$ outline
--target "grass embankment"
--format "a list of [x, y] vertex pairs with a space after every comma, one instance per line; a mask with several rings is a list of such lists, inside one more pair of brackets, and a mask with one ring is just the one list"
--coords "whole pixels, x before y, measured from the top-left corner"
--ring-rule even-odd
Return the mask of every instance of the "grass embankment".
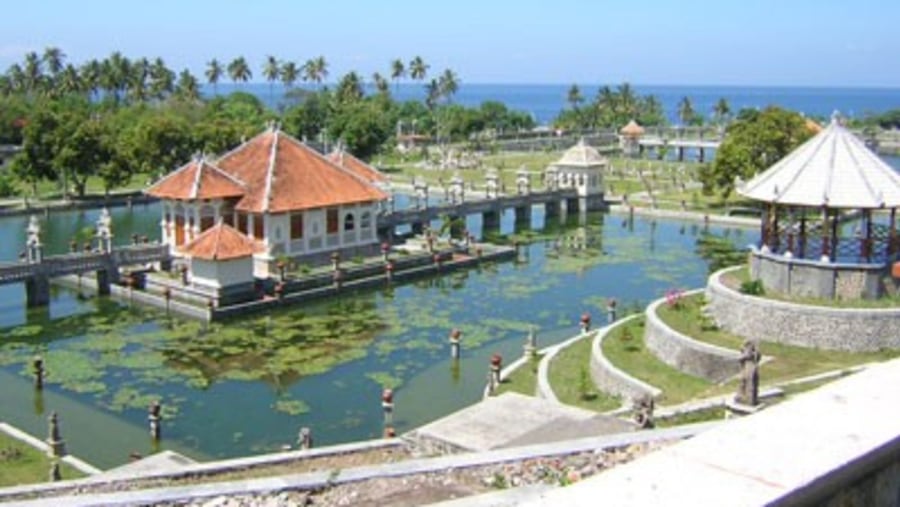
[[[20, 441], [0, 432], [0, 487], [5, 487], [43, 482], [48, 481], [51, 461], [44, 453]], [[82, 473], [65, 463], [61, 463], [60, 472], [64, 480], [84, 477]]]
[[[833, 308], [850, 309], [856, 308], [863, 309], [896, 308], [900, 307], [900, 293], [888, 295], [878, 299], [829, 299], [793, 296], [770, 292], [766, 292], [757, 296], [779, 301], [807, 305]], [[724, 274], [721, 279], [725, 286], [739, 291], [742, 284], [751, 280], [748, 267], [744, 266], [737, 270]]]
[[538, 354], [516, 369], [506, 378], [502, 382], [495, 392], [496, 396], [506, 392], [514, 392], [529, 396], [535, 396], [536, 392], [537, 378], [537, 372], [539, 364], [544, 354]]
[[[900, 351], [861, 352], [856, 353], [791, 346], [767, 341], [760, 344], [762, 355], [774, 357], [760, 367], [760, 376], [763, 384], [771, 384], [824, 372], [846, 368], [866, 363], [886, 360], [900, 355]], [[701, 310], [704, 303], [703, 293], [682, 298], [677, 306], [660, 305], [657, 314], [670, 328], [698, 340], [738, 351], [744, 342], [743, 338], [721, 330], [702, 314]]]
[[558, 353], [550, 363], [548, 370], [548, 380], [555, 394], [562, 403], [600, 412], [612, 410], [620, 407], [623, 402], [620, 398], [598, 390], [590, 375], [590, 362], [591, 346], [594, 335], [592, 334], [584, 337]]
[[602, 345], [603, 353], [612, 364], [630, 375], [662, 390], [663, 394], [658, 402], [664, 405], [670, 405], [682, 403], [692, 399], [701, 398], [723, 393], [722, 388], [704, 379], [684, 373], [662, 362], [650, 351], [646, 348], [644, 341], [644, 318], [638, 318], [616, 328], [604, 340]]

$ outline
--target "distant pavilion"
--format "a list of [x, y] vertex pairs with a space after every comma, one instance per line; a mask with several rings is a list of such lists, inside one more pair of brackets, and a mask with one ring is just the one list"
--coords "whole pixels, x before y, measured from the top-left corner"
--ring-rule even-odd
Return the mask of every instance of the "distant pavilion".
[[[751, 276], [762, 281], [766, 287], [781, 292], [818, 297], [849, 298], [882, 296], [891, 266], [899, 252], [896, 225], [896, 209], [900, 204], [900, 174], [865, 146], [863, 142], [843, 126], [836, 113], [830, 124], [788, 155], [738, 189], [740, 195], [765, 203], [759, 245], [751, 254]], [[879, 217], [873, 217], [873, 212], [881, 212]]]

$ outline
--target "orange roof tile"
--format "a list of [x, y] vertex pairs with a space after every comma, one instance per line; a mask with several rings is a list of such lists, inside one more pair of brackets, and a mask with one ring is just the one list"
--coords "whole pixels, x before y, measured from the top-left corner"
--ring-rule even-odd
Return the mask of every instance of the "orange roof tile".
[[335, 150], [327, 156], [330, 161], [353, 173], [371, 183], [387, 182], [390, 179], [384, 174], [374, 167], [364, 162], [351, 154], [341, 150]]
[[217, 160], [217, 166], [237, 179], [246, 183], [247, 190], [244, 196], [236, 205], [236, 209], [255, 213], [270, 212], [282, 212], [381, 200], [388, 198], [385, 193], [354, 173], [335, 164], [305, 144], [277, 130], [267, 130]]
[[633, 118], [631, 121], [620, 130], [620, 134], [627, 136], [637, 137], [644, 133], [644, 128], [639, 125]]
[[823, 130], [823, 127], [817, 122], [811, 119], [807, 118], [805, 121], [805, 126], [809, 132], [813, 134], [817, 134]]
[[244, 195], [245, 189], [241, 182], [203, 159], [192, 161], [164, 177], [145, 191], [148, 194], [160, 198], [185, 200], [239, 197]]
[[228, 225], [220, 222], [220, 223], [208, 229], [182, 248], [181, 252], [192, 257], [207, 260], [228, 260], [251, 256], [255, 253], [263, 250], [260, 244]]

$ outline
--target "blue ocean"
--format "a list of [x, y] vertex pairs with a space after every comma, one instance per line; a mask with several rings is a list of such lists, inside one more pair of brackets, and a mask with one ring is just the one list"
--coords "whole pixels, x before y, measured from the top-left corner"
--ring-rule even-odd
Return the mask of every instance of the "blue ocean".
[[[858, 117], [900, 107], [900, 88], [846, 88], [735, 86], [694, 86], [632, 85], [636, 92], [642, 95], [653, 94], [659, 99], [672, 123], [677, 123], [677, 104], [684, 97], [689, 97], [696, 111], [708, 117], [712, 115], [713, 105], [721, 98], [726, 98], [734, 112], [744, 108], [762, 108], [772, 104], [801, 112], [809, 116], [827, 118], [836, 110], [847, 116]], [[548, 124], [567, 106], [566, 97], [570, 84], [468, 84], [463, 82], [453, 98], [454, 102], [468, 106], [477, 106], [487, 100], [501, 101], [510, 108], [528, 113], [540, 124]], [[219, 83], [219, 94], [238, 89], [258, 95], [268, 106], [275, 108], [284, 103], [284, 88], [278, 83], [271, 88], [263, 82], [238, 85]], [[398, 86], [391, 85], [391, 93], [399, 100], [422, 100], [426, 96], [422, 84], [403, 83]], [[589, 100], [593, 99], [602, 85], [579, 84], [582, 95]], [[213, 94], [212, 87], [206, 86], [203, 91], [208, 97]]]

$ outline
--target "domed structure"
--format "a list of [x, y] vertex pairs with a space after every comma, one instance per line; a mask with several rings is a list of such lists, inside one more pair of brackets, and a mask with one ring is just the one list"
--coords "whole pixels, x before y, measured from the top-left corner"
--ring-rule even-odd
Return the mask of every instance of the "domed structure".
[[545, 174], [547, 185], [552, 188], [576, 188], [578, 197], [581, 202], [578, 209], [589, 211], [603, 209], [604, 201], [603, 173], [609, 166], [609, 161], [594, 148], [588, 145], [582, 137], [576, 145], [568, 149], [559, 160], [550, 165]]

